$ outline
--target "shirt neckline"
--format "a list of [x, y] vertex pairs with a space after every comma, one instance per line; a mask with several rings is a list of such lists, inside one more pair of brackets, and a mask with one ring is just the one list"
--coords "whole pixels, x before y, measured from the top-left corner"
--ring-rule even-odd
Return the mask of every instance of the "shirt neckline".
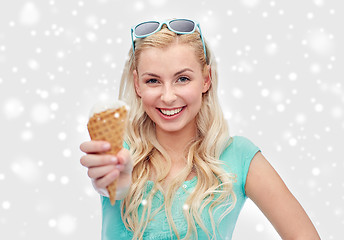
[[[191, 180], [187, 180], [182, 183], [184, 184], [192, 184], [196, 182], [197, 180], [197, 176], [194, 176]], [[153, 184], [155, 183], [151, 180], [147, 180], [147, 183], [152, 184]]]

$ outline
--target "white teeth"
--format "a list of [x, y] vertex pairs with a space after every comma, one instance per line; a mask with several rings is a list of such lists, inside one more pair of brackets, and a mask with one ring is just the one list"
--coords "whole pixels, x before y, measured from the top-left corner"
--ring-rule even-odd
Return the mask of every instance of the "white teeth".
[[176, 114], [180, 112], [181, 112], [182, 108], [176, 108], [178, 109], [170, 110], [166, 110], [160, 109], [161, 112], [165, 115], [171, 116]]

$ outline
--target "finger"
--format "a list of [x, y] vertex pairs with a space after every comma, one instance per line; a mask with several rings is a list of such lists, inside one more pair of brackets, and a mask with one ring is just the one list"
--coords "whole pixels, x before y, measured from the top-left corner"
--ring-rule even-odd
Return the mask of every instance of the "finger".
[[80, 159], [80, 163], [84, 166], [89, 168], [90, 167], [95, 167], [112, 164], [117, 164], [118, 162], [118, 160], [116, 156], [110, 155], [88, 154], [83, 156]]
[[131, 158], [130, 159], [130, 154], [128, 150], [124, 148], [123, 148], [117, 153], [118, 163], [119, 164], [121, 164], [126, 165]]
[[115, 168], [119, 170], [119, 172], [121, 172], [125, 169], [125, 165], [118, 164], [114, 166], [117, 167]]
[[110, 143], [109, 143], [105, 141], [86, 141], [88, 142], [83, 142], [80, 146], [80, 150], [86, 153], [100, 153], [108, 151], [111, 147]]
[[88, 169], [88, 176], [91, 178], [96, 179], [101, 178], [110, 173], [111, 171], [116, 170], [118, 173], [118, 170], [115, 165], [105, 165], [107, 166], [93, 167]]
[[114, 169], [114, 170], [110, 172], [101, 178], [96, 179], [94, 182], [96, 186], [96, 187], [101, 188], [105, 188], [116, 179], [117, 179], [119, 175], [119, 171], [116, 169]]
[[118, 161], [117, 164], [125, 166], [123, 168], [123, 170], [121, 167], [121, 171], [123, 171], [127, 173], [130, 173], [132, 171], [133, 167], [133, 162], [129, 151], [128, 150], [123, 148], [118, 152], [117, 157]]

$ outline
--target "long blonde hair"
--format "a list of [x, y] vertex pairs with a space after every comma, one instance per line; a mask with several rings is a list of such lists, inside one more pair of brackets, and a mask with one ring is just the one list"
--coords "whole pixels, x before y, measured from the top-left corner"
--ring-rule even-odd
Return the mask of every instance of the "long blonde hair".
[[[127, 102], [131, 106], [125, 140], [128, 144], [134, 161], [134, 168], [132, 174], [132, 185], [127, 196], [123, 201], [121, 208], [122, 219], [127, 229], [133, 231], [134, 239], [141, 239], [148, 224], [156, 212], [151, 212], [151, 201], [154, 195], [159, 191], [164, 194], [164, 202], [160, 209], [165, 207], [168, 223], [179, 240], [181, 237], [173, 220], [171, 209], [173, 200], [176, 192], [186, 179], [191, 171], [196, 171], [197, 183], [194, 190], [187, 198], [185, 204], [189, 207], [183, 210], [187, 223], [187, 232], [184, 239], [197, 238], [196, 223], [200, 226], [209, 238], [216, 238], [215, 233], [216, 226], [213, 216], [213, 211], [218, 207], [225, 209], [219, 219], [217, 224], [234, 208], [236, 197], [233, 190], [234, 177], [225, 171], [219, 158], [221, 154], [230, 143], [231, 139], [229, 135], [227, 123], [223, 116], [217, 96], [217, 71], [215, 62], [212, 58], [210, 49], [206, 45], [207, 57], [206, 60], [199, 32], [183, 35], [178, 35], [164, 27], [159, 32], [142, 39], [136, 39], [135, 44], [135, 55], [130, 48], [129, 55], [121, 80], [119, 98]], [[203, 96], [202, 105], [196, 120], [198, 132], [196, 139], [188, 145], [188, 151], [185, 155], [186, 167], [170, 184], [169, 189], [164, 192], [161, 185], [169, 172], [171, 161], [167, 153], [156, 139], [154, 122], [146, 115], [140, 99], [136, 93], [134, 85], [133, 72], [136, 68], [141, 53], [144, 49], [153, 47], [164, 48], [177, 41], [180, 44], [186, 44], [192, 46], [204, 70], [204, 74], [211, 74], [211, 87]], [[154, 185], [147, 198], [141, 216], [139, 216], [138, 209], [143, 200], [146, 183], [155, 173]], [[212, 228], [212, 234], [206, 228], [201, 216], [202, 211], [209, 204], [209, 212]], [[161, 156], [169, 165], [161, 164]], [[207, 69], [210, 64], [210, 73]]]

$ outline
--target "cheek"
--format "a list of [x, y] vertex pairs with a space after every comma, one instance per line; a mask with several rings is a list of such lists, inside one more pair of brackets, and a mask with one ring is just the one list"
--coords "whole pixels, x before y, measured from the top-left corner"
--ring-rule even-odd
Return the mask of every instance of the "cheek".
[[198, 90], [194, 88], [191, 88], [186, 91], [185, 91], [183, 95], [185, 100], [188, 104], [200, 105], [202, 101], [202, 95], [201, 91]]
[[155, 91], [142, 91], [141, 96], [141, 98], [143, 105], [146, 111], [146, 107], [153, 105], [156, 103], [158, 97], [156, 96], [158, 95], [153, 92]]

